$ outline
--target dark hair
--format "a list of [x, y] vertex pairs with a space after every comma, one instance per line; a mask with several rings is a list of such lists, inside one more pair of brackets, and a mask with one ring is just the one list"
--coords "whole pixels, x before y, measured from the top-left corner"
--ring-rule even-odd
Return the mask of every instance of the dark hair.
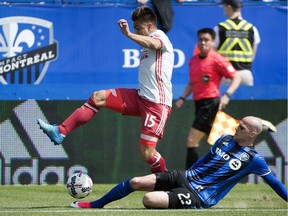
[[136, 8], [133, 13], [132, 12], [131, 18], [133, 22], [140, 20], [143, 22], [151, 22], [155, 25], [157, 25], [157, 18], [155, 14], [151, 8], [147, 6], [142, 6], [137, 8]]
[[197, 34], [199, 38], [200, 33], [201, 34], [205, 34], [206, 33], [210, 34], [213, 40], [215, 39], [216, 35], [214, 30], [210, 28], [203, 28], [199, 30], [198, 30]]
[[223, 0], [219, 3], [221, 4], [230, 5], [234, 10], [234, 11], [238, 9], [242, 8], [242, 0]]

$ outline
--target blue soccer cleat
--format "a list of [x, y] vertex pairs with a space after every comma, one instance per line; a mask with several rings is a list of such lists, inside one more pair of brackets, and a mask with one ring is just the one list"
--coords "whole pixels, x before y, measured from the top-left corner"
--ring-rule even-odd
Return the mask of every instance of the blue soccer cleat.
[[42, 120], [41, 119], [37, 119], [37, 123], [39, 124], [40, 128], [50, 139], [55, 145], [60, 145], [63, 141], [65, 137], [64, 135], [59, 132], [58, 127], [57, 125], [51, 125], [46, 123]]

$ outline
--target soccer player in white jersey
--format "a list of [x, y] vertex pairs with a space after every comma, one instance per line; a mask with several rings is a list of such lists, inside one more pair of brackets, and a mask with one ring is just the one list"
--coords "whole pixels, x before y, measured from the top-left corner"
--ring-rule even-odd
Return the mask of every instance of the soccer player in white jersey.
[[80, 126], [90, 121], [100, 108], [107, 108], [126, 115], [133, 116], [141, 116], [142, 120], [142, 125], [140, 139], [140, 150], [142, 158], [149, 164], [153, 173], [167, 170], [164, 158], [160, 155], [156, 149], [157, 141], [162, 138], [166, 121], [171, 112], [172, 102], [172, 86], [171, 82], [174, 59], [173, 46], [164, 32], [157, 29], [157, 19], [155, 13], [147, 6], [143, 6], [135, 9], [131, 17], [135, 33], [131, 33], [127, 20], [121, 18], [118, 22], [119, 28], [124, 35], [139, 45], [143, 47], [140, 62], [138, 80], [139, 78], [139, 89], [134, 89], [118, 88], [106, 90], [101, 90], [93, 92], [91, 96], [84, 105], [77, 109], [60, 125], [50, 125], [38, 118], [37, 121], [41, 128], [56, 146], [61, 144], [67, 135]]

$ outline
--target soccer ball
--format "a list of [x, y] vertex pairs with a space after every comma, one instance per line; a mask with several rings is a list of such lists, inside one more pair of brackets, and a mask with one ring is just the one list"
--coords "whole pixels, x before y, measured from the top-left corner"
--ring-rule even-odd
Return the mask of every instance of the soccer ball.
[[93, 183], [91, 178], [86, 174], [79, 172], [77, 173], [75, 173], [69, 177], [66, 185], [67, 191], [71, 196], [77, 199], [81, 199], [88, 196], [92, 191]]

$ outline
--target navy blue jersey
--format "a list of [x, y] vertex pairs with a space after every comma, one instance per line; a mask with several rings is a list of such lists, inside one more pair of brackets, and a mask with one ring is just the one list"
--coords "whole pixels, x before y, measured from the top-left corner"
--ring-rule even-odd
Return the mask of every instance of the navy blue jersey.
[[190, 185], [202, 200], [204, 204], [204, 208], [210, 207], [218, 203], [241, 179], [249, 174], [253, 173], [263, 177], [271, 172], [264, 158], [259, 155], [255, 149], [248, 147], [244, 147], [239, 145], [233, 140], [233, 136], [229, 135], [222, 135], [212, 147], [210, 152], [189, 169], [187, 170], [186, 175]]

